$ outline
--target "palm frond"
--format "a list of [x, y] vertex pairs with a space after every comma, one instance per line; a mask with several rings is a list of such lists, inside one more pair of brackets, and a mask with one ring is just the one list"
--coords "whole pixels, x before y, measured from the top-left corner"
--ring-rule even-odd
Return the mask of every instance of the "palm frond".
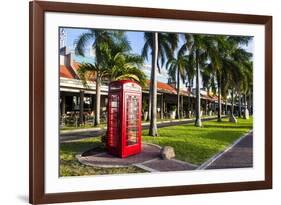
[[87, 43], [89, 43], [90, 40], [94, 38], [94, 36], [92, 32], [87, 32], [82, 34], [78, 37], [79, 38], [75, 40], [74, 43], [76, 45], [75, 48], [75, 53], [79, 55], [84, 56], [84, 53]]

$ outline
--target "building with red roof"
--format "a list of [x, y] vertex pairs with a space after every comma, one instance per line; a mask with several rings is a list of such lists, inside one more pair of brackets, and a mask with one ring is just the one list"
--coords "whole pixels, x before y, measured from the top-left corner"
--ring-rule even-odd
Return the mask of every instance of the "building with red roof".
[[[61, 53], [60, 58], [60, 98], [61, 115], [71, 114], [80, 111], [92, 113], [94, 109], [96, 85], [94, 81], [89, 81], [85, 87], [79, 77], [78, 71], [79, 69], [79, 63], [73, 60], [73, 54], [69, 53], [65, 48]], [[168, 118], [171, 111], [174, 111], [177, 104], [177, 90], [174, 84], [171, 84], [157, 81], [157, 110], [159, 118]], [[186, 88], [180, 88], [180, 109], [183, 116], [194, 115], [194, 113], [196, 102], [195, 96], [193, 91]], [[214, 114], [217, 108], [217, 103], [218, 97], [214, 95], [209, 95], [205, 92], [201, 91], [201, 103], [203, 114], [209, 114], [208, 111], [212, 110]], [[108, 90], [107, 82], [103, 82], [101, 89], [101, 105], [102, 115], [106, 116], [106, 110]], [[149, 92], [150, 80], [147, 80], [146, 85], [143, 89], [143, 112], [148, 111], [149, 97]], [[80, 103], [82, 98], [84, 102], [82, 108]]]

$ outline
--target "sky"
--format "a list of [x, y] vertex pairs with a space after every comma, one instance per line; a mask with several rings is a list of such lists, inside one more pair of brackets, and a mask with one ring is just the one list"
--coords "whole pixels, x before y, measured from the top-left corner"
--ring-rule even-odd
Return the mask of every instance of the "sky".
[[[130, 43], [132, 50], [131, 52], [135, 54], [141, 55], [142, 48], [144, 44], [144, 32], [128, 31], [126, 31], [127, 38]], [[65, 46], [71, 50], [72, 51], [74, 51], [75, 45], [76, 40], [78, 39], [80, 35], [88, 31], [87, 29], [75, 28], [64, 28], [64, 30], [66, 34], [64, 38], [65, 40]], [[74, 59], [79, 62], [94, 62], [94, 55], [91, 48], [93, 41], [88, 43], [87, 48], [85, 51], [85, 58], [81, 56], [75, 55]], [[167, 83], [169, 77], [166, 70], [164, 65], [164, 68], [161, 69], [161, 73], [159, 73], [157, 77], [158, 81], [164, 82]], [[145, 61], [145, 65], [142, 69], [146, 74], [149, 80], [150, 74], [150, 66], [151, 58], [152, 57], [148, 56], [148, 60]], [[247, 46], [243, 46], [248, 52], [252, 52], [253, 54], [253, 49], [254, 43], [252, 39]], [[180, 45], [183, 40], [180, 39]], [[184, 86], [181, 82], [181, 87]]]

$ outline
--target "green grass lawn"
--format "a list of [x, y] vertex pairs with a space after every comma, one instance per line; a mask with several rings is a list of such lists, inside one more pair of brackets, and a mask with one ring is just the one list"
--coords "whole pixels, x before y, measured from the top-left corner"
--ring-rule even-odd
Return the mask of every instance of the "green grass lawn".
[[143, 141], [152, 143], [157, 144], [161, 146], [170, 146], [174, 147], [176, 154], [177, 159], [199, 165], [217, 153], [225, 149], [241, 136], [249, 131], [252, 127], [253, 120], [251, 117], [249, 120], [239, 119], [237, 124], [232, 123], [228, 122], [228, 118], [224, 118], [222, 122], [213, 121], [209, 121], [203, 122], [203, 128], [194, 127], [193, 123], [188, 125], [184, 125], [167, 127], [159, 129], [160, 136], [155, 138], [148, 136], [148, 131], [146, 130], [143, 131]]
[[[203, 128], [194, 127], [193, 123], [188, 125], [170, 126], [172, 127], [159, 128], [159, 132], [160, 136], [155, 138], [148, 136], [148, 130], [143, 130], [143, 141], [161, 145], [162, 146], [172, 146], [175, 150], [177, 159], [199, 165], [217, 153], [223, 150], [241, 136], [249, 131], [252, 127], [253, 120], [251, 117], [249, 120], [239, 119], [237, 124], [229, 123], [227, 118], [222, 121], [224, 122], [209, 121], [203, 122]], [[111, 174], [134, 173], [144, 172], [145, 171], [134, 166], [122, 168], [101, 168], [82, 165], [75, 157], [75, 155], [95, 147], [99, 147], [99, 151], [106, 151], [101, 141], [101, 137], [96, 137], [94, 138], [89, 138], [61, 144], [60, 147], [60, 176], [75, 176], [92, 175]]]

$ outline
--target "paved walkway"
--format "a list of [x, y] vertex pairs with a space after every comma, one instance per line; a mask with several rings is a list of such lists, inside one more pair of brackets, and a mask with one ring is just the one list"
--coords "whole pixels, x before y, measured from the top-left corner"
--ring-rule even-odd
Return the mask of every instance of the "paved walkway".
[[[64, 142], [76, 140], [93, 137], [99, 136], [105, 133], [107, 129], [106, 127], [104, 128], [91, 128], [87, 129], [69, 130], [65, 130], [60, 132], [60, 142]], [[179, 120], [170, 120], [157, 122], [157, 126], [158, 128], [171, 126], [194, 123], [195, 119], [183, 119]], [[217, 116], [210, 116], [212, 117], [208, 117], [202, 118], [202, 121], [212, 120], [217, 118]], [[148, 129], [149, 127], [149, 123], [142, 123], [142, 129]]]
[[142, 152], [139, 154], [127, 157], [128, 158], [122, 158], [116, 157], [105, 152], [100, 153], [92, 155], [84, 156], [80, 154], [75, 156], [81, 163], [89, 166], [102, 167], [118, 167], [135, 166], [145, 170], [149, 172], [174, 171], [194, 170], [198, 167], [195, 165], [174, 159], [169, 160], [165, 160], [161, 159], [160, 154], [161, 147], [157, 145], [152, 144], [148, 144], [144, 143], [146, 144], [142, 144]]
[[216, 169], [237, 168], [242, 168], [253, 167], [253, 133], [251, 133], [239, 139], [236, 144], [235, 144], [226, 151], [225, 152], [215, 156], [213, 161], [208, 164], [205, 168], [206, 169]]
[[75, 157], [83, 164], [91, 166], [102, 167], [117, 167], [136, 166], [149, 172], [177, 171], [181, 171], [205, 169], [215, 169], [238, 168], [244, 168], [253, 166], [253, 133], [250, 133], [236, 140], [233, 145], [232, 145], [224, 151], [214, 156], [201, 165], [197, 166], [190, 163], [174, 159], [169, 160], [165, 160], [161, 159], [160, 154], [161, 147], [154, 144], [142, 143], [142, 152], [139, 154], [131, 156], [126, 158], [122, 158], [116, 157], [105, 152], [99, 153], [89, 150], [84, 153], [90, 153], [83, 156], [80, 154]]

